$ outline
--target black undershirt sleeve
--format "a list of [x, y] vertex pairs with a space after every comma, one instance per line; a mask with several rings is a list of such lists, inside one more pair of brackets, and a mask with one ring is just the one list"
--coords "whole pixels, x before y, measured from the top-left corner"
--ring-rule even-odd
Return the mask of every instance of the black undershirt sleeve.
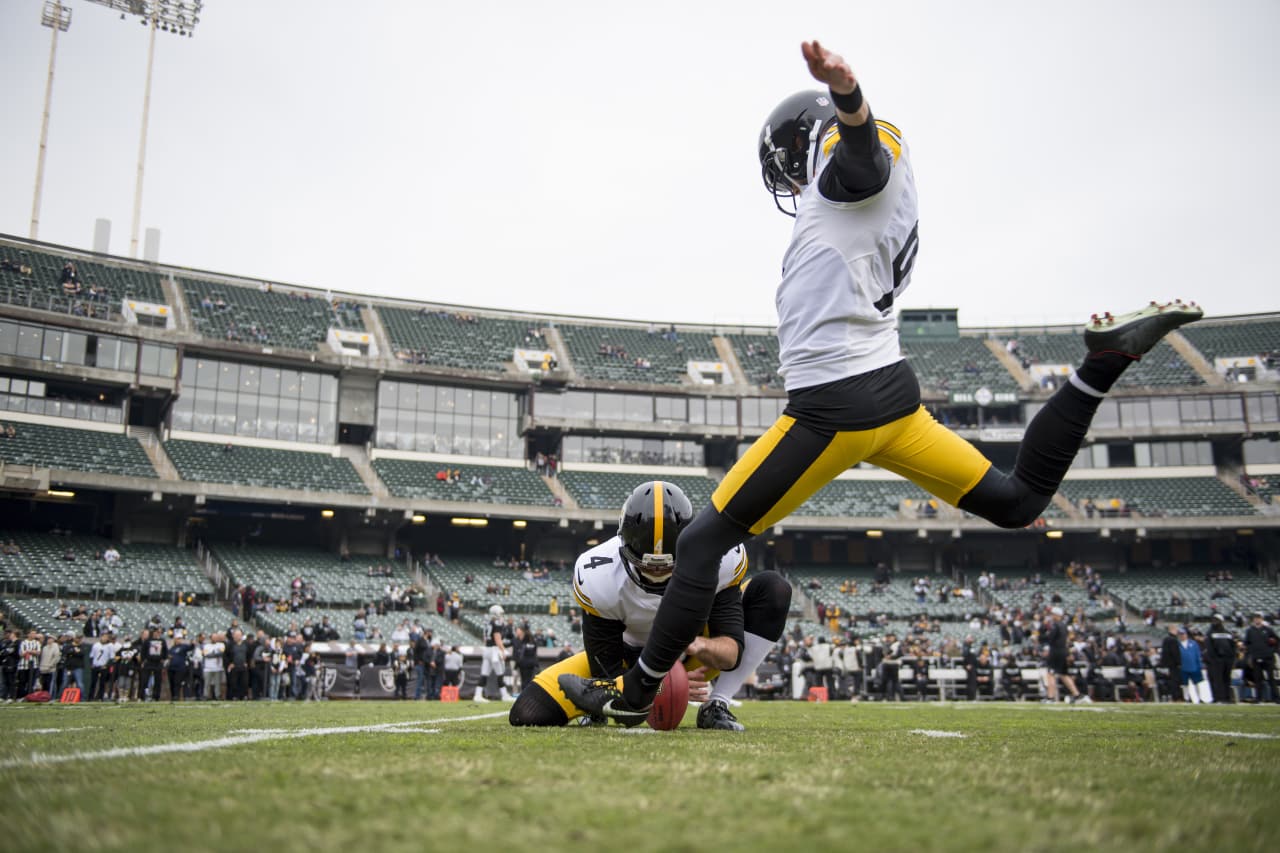
[[869, 110], [867, 121], [861, 125], [851, 126], [837, 120], [840, 138], [835, 147], [830, 165], [822, 173], [819, 179], [819, 189], [823, 197], [833, 202], [857, 202], [873, 196], [885, 187], [889, 180], [891, 167], [888, 156], [880, 142], [878, 129]]
[[593, 677], [615, 677], [622, 674], [628, 667], [626, 645], [623, 639], [625, 627], [621, 621], [606, 619], [586, 612], [583, 617], [583, 637], [584, 647]]
[[737, 658], [733, 666], [724, 668], [724, 671], [735, 669], [740, 661], [744, 645], [744, 622], [741, 587], [735, 585], [727, 588], [718, 593], [713, 601], [712, 607], [707, 623], [709, 636], [714, 637], [728, 636], [735, 640], [738, 648]]

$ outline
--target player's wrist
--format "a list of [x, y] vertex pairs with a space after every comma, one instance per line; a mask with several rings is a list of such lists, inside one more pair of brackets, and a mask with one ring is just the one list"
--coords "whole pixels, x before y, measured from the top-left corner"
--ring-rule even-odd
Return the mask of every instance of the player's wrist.
[[833, 87], [829, 87], [829, 92], [837, 110], [850, 114], [855, 114], [860, 110], [864, 102], [862, 92], [859, 84], [855, 82], [850, 92], [837, 92]]

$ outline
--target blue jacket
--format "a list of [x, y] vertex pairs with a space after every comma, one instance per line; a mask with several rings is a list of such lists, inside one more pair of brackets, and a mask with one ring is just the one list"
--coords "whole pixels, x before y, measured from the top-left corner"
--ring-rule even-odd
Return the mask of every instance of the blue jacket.
[[1181, 652], [1181, 672], [1188, 673], [1198, 673], [1202, 671], [1201, 654], [1199, 645], [1196, 641], [1188, 639], [1186, 642], [1180, 641], [1179, 644]]

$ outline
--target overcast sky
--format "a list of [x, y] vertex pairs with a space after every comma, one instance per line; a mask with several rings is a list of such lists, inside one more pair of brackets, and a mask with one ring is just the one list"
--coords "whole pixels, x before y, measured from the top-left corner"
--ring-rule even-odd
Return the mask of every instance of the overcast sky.
[[[207, 0], [193, 39], [158, 33], [141, 226], [161, 229], [161, 261], [282, 282], [488, 307], [667, 321], [774, 324], [773, 293], [790, 226], [761, 186], [755, 141], [766, 114], [788, 93], [811, 86], [798, 44], [815, 37], [848, 58], [876, 115], [901, 126], [912, 152], [921, 204], [921, 252], [902, 307], [959, 306], [962, 325], [1083, 321], [1097, 309], [1128, 310], [1154, 297], [1196, 298], [1214, 315], [1280, 310], [1274, 250], [1280, 218], [1280, 4], [1272, 0], [1023, 2], [645, 2], [334, 2], [330, 0]], [[59, 37], [39, 238], [89, 249], [97, 217], [113, 221], [111, 252], [128, 255], [146, 59], [146, 28], [88, 0], [70, 0], [72, 27]], [[0, 0], [0, 232], [27, 236], [51, 32], [40, 25], [41, 0]]]

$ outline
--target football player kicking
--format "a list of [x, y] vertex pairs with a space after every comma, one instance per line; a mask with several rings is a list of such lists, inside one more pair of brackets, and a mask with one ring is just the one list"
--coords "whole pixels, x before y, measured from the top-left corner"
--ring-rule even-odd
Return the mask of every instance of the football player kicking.
[[782, 520], [841, 472], [864, 460], [901, 475], [954, 506], [1008, 529], [1030, 525], [1050, 502], [1079, 449], [1101, 400], [1128, 366], [1150, 350], [1170, 331], [1203, 315], [1194, 303], [1154, 304], [1130, 315], [1096, 317], [1083, 331], [1088, 353], [1080, 366], [1028, 424], [1012, 473], [998, 471], [976, 448], [936, 421], [922, 405], [917, 379], [902, 354], [892, 307], [909, 283], [918, 248], [918, 204], [909, 153], [898, 127], [875, 119], [846, 60], [813, 41], [801, 45], [808, 71], [827, 90], [802, 92], [785, 99], [766, 120], [758, 147], [763, 177], [776, 205], [796, 219], [776, 296], [781, 372], [789, 398], [783, 414], [730, 470], [705, 508], [682, 535], [675, 557], [681, 569], [671, 578], [638, 661], [622, 678], [561, 679], [562, 687], [579, 709], [616, 716], [645, 714], [662, 679], [705, 623], [716, 591], [716, 563], [726, 551]]
[[[654, 481], [637, 486], [624, 505], [617, 536], [583, 553], [574, 564], [573, 597], [583, 612], [583, 651], [542, 671], [519, 695], [508, 717], [513, 726], [562, 726], [583, 715], [558, 686], [562, 677], [616, 677], [635, 661], [675, 566], [673, 553], [680, 534], [693, 518], [692, 504], [682, 490], [670, 482]], [[765, 571], [744, 582], [748, 558], [739, 544], [720, 556], [712, 603], [703, 632], [686, 645], [690, 700], [702, 702], [697, 718], [697, 728], [743, 731], [729, 707], [730, 700], [783, 634], [791, 599], [791, 587], [777, 572]], [[631, 726], [644, 721], [645, 716], [633, 716], [618, 721]]]

